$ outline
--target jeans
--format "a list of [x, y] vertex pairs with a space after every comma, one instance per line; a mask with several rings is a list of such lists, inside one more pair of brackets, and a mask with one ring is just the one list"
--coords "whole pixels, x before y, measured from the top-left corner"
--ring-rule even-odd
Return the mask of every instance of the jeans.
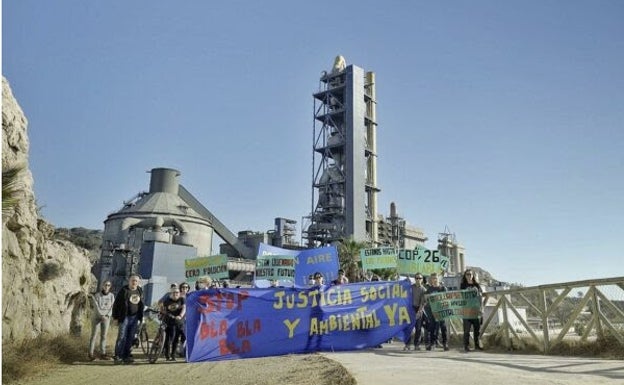
[[131, 351], [133, 340], [137, 327], [138, 319], [136, 315], [131, 316], [126, 316], [126, 317], [119, 326], [118, 334], [116, 343], [115, 348], [115, 354], [118, 358], [123, 360], [128, 359]]
[[100, 317], [99, 315], [95, 315], [92, 321], [92, 331], [90, 341], [89, 353], [92, 357], [94, 355], [96, 342], [96, 336], [99, 328], [100, 332], [100, 351], [102, 355], [106, 355], [106, 339], [108, 332], [110, 324], [110, 317]]

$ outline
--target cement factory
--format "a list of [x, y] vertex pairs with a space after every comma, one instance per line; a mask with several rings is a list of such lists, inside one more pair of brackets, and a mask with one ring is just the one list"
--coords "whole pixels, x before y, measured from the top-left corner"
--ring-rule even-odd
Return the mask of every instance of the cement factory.
[[[377, 183], [377, 131], [375, 85], [375, 74], [354, 65], [347, 65], [343, 57], [338, 55], [330, 71], [323, 71], [319, 80], [319, 89], [313, 93], [314, 104], [312, 197], [309, 215], [303, 216], [300, 243], [296, 236], [296, 220], [276, 217], [274, 230], [267, 232], [242, 231], [235, 235], [179, 182], [180, 171], [168, 168], [155, 168], [150, 171], [149, 191], [140, 193], [123, 203], [123, 207], [106, 218], [103, 236], [102, 253], [99, 261], [94, 267], [94, 273], [100, 282], [109, 278], [115, 287], [122, 287], [130, 274], [139, 274], [145, 281], [145, 295], [148, 300], [167, 291], [170, 283], [185, 281], [184, 263], [185, 259], [216, 254], [212, 249], [214, 233], [224, 241], [218, 253], [228, 255], [229, 280], [243, 283], [252, 281], [258, 247], [262, 243], [288, 249], [297, 249], [327, 246], [351, 237], [357, 241], [370, 242], [374, 247], [387, 245], [399, 248], [414, 248], [428, 240], [423, 230], [409, 225], [405, 219], [399, 217], [395, 203], [390, 204], [390, 214], [386, 217], [379, 213], [378, 196], [381, 190]], [[446, 229], [438, 237], [438, 250], [450, 258], [449, 274], [453, 275], [465, 269], [465, 252], [452, 233]]]

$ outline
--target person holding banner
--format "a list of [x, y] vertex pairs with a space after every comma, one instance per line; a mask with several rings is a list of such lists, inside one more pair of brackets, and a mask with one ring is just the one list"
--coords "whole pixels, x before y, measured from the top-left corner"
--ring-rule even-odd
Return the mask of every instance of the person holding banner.
[[[463, 334], [464, 352], [470, 352], [469, 343], [471, 325], [473, 329], [474, 343], [476, 350], [483, 350], [479, 343], [480, 325], [480, 318], [463, 318]], [[471, 289], [478, 291], [480, 299], [482, 296], [482, 289], [473, 270], [467, 269], [463, 274], [460, 286], [460, 290]]]
[[[424, 309], [426, 301], [425, 296], [427, 289], [423, 284], [423, 275], [420, 273], [416, 273], [414, 277], [415, 279], [415, 283], [411, 285], [412, 291], [412, 306], [414, 309], [416, 314], [415, 319], [415, 331], [413, 343], [414, 345], [414, 350], [420, 350], [420, 344], [423, 325], [423, 319], [425, 318]], [[404, 350], [409, 350], [409, 342], [405, 344]], [[425, 336], [425, 340], [428, 341], [428, 336], [426, 332]]]
[[349, 283], [349, 279], [346, 277], [345, 272], [343, 269], [339, 269], [338, 272], [338, 277], [334, 280], [332, 282], [333, 285], [347, 284]]
[[211, 277], [209, 276], [202, 276], [196, 281], [195, 288], [196, 291], [206, 289], [213, 287], [213, 281]]
[[320, 286], [324, 285], [324, 279], [323, 275], [319, 272], [315, 272], [313, 276], [313, 286]]
[[[430, 304], [427, 302], [425, 310], [429, 325], [429, 331], [428, 329], [429, 338], [425, 349], [429, 351], [432, 349], [432, 345], [436, 343], [438, 330], [439, 329], [441, 333], [442, 343], [444, 351], [448, 351], [449, 350], [447, 342], [447, 328], [444, 320], [436, 320], [433, 315]], [[430, 274], [429, 281], [429, 286], [425, 294], [432, 294], [440, 292], [445, 292], [447, 291], [446, 287], [442, 286], [439, 282], [437, 273]]]

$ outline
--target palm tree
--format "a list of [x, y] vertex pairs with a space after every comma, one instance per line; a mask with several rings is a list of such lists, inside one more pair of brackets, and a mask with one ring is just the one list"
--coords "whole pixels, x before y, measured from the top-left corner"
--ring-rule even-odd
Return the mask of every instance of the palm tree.
[[368, 242], [360, 242], [353, 239], [353, 236], [340, 241], [338, 247], [339, 258], [340, 264], [340, 268], [344, 270], [346, 275], [350, 282], [357, 282], [362, 280], [360, 254], [360, 250], [368, 247]]
[[18, 177], [20, 173], [24, 168], [23, 166], [14, 166], [2, 171], [2, 216], [11, 214], [17, 206], [19, 199], [19, 194], [21, 187], [21, 181]]

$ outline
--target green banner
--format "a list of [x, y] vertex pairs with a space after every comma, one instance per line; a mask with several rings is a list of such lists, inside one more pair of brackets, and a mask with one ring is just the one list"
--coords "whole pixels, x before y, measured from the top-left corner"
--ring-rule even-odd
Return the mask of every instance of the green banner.
[[185, 270], [186, 278], [194, 280], [202, 276], [209, 276], [215, 280], [229, 279], [229, 271], [227, 265], [228, 259], [227, 255], [223, 254], [221, 255], [217, 255], [188, 259], [185, 260]]
[[295, 281], [295, 256], [290, 255], [258, 255], [257, 258], [255, 279], [278, 280], [281, 281]]
[[398, 249], [397, 267], [399, 274], [410, 276], [412, 276], [416, 273], [420, 273], [424, 275], [428, 275], [434, 272], [440, 274], [447, 270], [449, 266], [449, 257], [440, 254], [438, 250], [430, 250], [423, 246], [418, 245], [413, 250], [407, 249]]
[[442, 292], [426, 295], [426, 298], [430, 306], [434, 317], [436, 321], [449, 319], [450, 318], [473, 319], [478, 318], [481, 313], [481, 294], [475, 289], [465, 289], [467, 290], [450, 291]]
[[360, 258], [362, 262], [362, 268], [365, 270], [392, 268], [397, 268], [397, 252], [395, 248], [389, 247], [384, 247], [380, 248], [360, 249]]

